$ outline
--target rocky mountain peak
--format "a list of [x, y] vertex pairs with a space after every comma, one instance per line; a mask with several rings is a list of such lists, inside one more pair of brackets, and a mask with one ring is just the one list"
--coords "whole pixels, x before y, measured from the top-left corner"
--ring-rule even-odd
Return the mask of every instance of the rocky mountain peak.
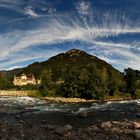
[[77, 49], [72, 49], [68, 51], [64, 54], [71, 56], [77, 56], [81, 54], [84, 55], [82, 54], [87, 54], [85, 52]]

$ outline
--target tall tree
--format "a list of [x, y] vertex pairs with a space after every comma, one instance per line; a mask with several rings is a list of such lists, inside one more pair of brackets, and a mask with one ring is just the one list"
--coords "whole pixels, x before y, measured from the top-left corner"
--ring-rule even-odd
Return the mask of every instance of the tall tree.
[[124, 77], [127, 84], [126, 89], [127, 92], [133, 94], [131, 95], [135, 95], [136, 89], [136, 81], [137, 79], [135, 71], [129, 68], [127, 69], [125, 69], [124, 72]]
[[42, 83], [40, 87], [40, 91], [41, 95], [45, 96], [49, 94], [49, 90], [50, 92], [51, 88], [54, 88], [52, 86], [53, 84], [52, 79], [51, 70], [46, 70], [46, 69], [42, 71], [41, 76], [41, 83]]

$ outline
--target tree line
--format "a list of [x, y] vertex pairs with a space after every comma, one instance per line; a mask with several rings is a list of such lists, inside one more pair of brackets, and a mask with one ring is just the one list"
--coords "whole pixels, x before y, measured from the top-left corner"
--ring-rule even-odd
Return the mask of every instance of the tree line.
[[75, 68], [77, 67], [67, 67], [64, 69], [44, 69], [41, 74], [41, 81], [42, 81], [41, 85], [35, 86], [37, 85], [18, 86], [14, 86], [13, 83], [8, 80], [4, 74], [0, 73], [0, 90], [7, 90], [11, 89], [20, 90], [38, 90], [40, 95], [43, 96], [55, 96], [70, 97], [74, 97], [90, 99], [104, 100], [105, 99], [109, 96], [115, 96], [122, 95], [124, 96], [129, 94], [131, 96], [135, 98], [136, 97], [140, 95], [139, 90], [140, 92], [140, 71], [137, 71], [129, 68], [124, 70], [124, 71], [125, 72], [116, 74], [117, 73], [112, 70], [113, 69], [107, 68], [98, 69], [96, 65], [92, 64], [94, 65], [88, 65], [85, 67]]
[[140, 89], [140, 83], [138, 84], [139, 78], [137, 72], [129, 68], [124, 70], [124, 73], [119, 76], [110, 69], [105, 68], [101, 69], [97, 69], [95, 65], [90, 65], [84, 68], [66, 68], [66, 69], [62, 71], [44, 70], [41, 75], [42, 79], [42, 84], [40, 88], [40, 93], [44, 96], [57, 96], [70, 97], [74, 97], [90, 99], [104, 100], [105, 99], [109, 96], [115, 96], [122, 95], [124, 96], [129, 94], [130, 96], [135, 97], [137, 96], [137, 89]]

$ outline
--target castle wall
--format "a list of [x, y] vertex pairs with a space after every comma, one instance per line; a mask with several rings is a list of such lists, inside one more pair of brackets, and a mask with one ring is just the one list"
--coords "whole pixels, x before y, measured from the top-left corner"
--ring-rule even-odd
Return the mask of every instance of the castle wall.
[[[21, 86], [30, 84], [34, 85], [39, 84], [42, 82], [40, 80], [36, 80], [34, 76], [32, 78], [28, 78], [25, 74], [20, 77], [18, 77], [14, 76], [14, 82], [13, 80], [14, 85], [18, 85]], [[39, 81], [39, 82], [38, 83], [38, 81]]]

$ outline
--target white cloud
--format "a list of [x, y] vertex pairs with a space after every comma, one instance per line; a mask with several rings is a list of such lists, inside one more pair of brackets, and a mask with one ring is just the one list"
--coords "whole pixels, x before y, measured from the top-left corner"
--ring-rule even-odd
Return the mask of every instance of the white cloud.
[[[129, 50], [133, 47], [137, 49], [139, 49], [139, 42], [136, 41], [129, 44], [126, 42], [122, 43], [106, 42], [99, 41], [101, 37], [102, 38], [106, 38], [114, 36], [129, 34], [140, 33], [140, 29], [139, 27], [135, 27], [133, 28], [127, 25], [128, 24], [122, 25], [114, 22], [108, 26], [105, 22], [102, 26], [97, 25], [93, 25], [91, 26], [83, 24], [78, 18], [71, 18], [71, 17], [67, 15], [64, 17], [65, 16], [53, 18], [47, 18], [46, 22], [42, 23], [38, 28], [26, 31], [16, 30], [4, 34], [0, 34], [0, 42], [1, 50], [3, 50], [3, 54], [2, 52], [0, 56], [0, 61], [4, 60], [11, 57], [13, 58], [6, 64], [1, 63], [0, 66], [2, 68], [7, 67], [12, 64], [15, 65], [17, 63], [30, 60], [34, 58], [49, 58], [51, 53], [43, 54], [39, 55], [38, 53], [32, 57], [30, 57], [26, 54], [23, 55], [25, 56], [20, 57], [20, 55], [16, 55], [19, 51], [28, 49], [32, 46], [34, 46], [34, 50], [38, 45], [45, 44], [49, 45], [52, 44], [56, 44], [65, 42], [70, 41], [75, 41], [77, 40], [93, 44], [93, 48], [98, 48], [97, 52], [98, 51], [101, 51], [105, 55], [104, 58], [109, 59], [112, 64], [114, 60], [112, 61], [106, 56], [110, 53], [111, 55], [116, 54], [121, 56], [128, 59], [126, 60], [122, 59], [121, 63], [122, 61], [124, 66], [130, 66], [137, 69], [140, 69], [140, 65], [139, 64], [140, 60], [140, 56], [137, 55]], [[33, 13], [29, 10], [30, 16], [34, 16], [37, 17], [36, 13]], [[120, 63], [120, 59], [119, 61], [115, 60], [115, 63]], [[32, 50], [30, 53], [33, 54]], [[12, 56], [14, 55], [18, 58]]]
[[92, 8], [91, 7], [92, 5], [90, 1], [80, 1], [79, 3], [78, 1], [76, 8], [79, 14], [86, 15], [88, 15]]
[[22, 7], [24, 3], [24, 1], [18, 0], [0, 0], [0, 7], [2, 7], [10, 10], [15, 11], [19, 13], [23, 13], [23, 11]]
[[20, 5], [24, 2], [17, 0], [11, 0], [13, 1], [9, 0], [0, 0], [0, 7], [4, 7], [15, 6]]
[[[104, 60], [105, 60], [109, 63], [115, 65], [118, 69], [118, 66], [122, 65], [121, 66], [120, 70], [123, 71], [124, 68], [126, 68], [130, 67], [134, 69], [140, 70], [140, 55], [138, 52], [137, 54], [131, 51], [131, 48], [133, 48], [137, 50], [138, 51], [139, 51], [139, 47], [138, 49], [137, 47], [140, 42], [134, 43], [132, 42], [131, 44], [123, 43], [125, 44], [121, 43], [116, 43], [110, 42], [112, 43], [107, 42], [103, 42], [99, 41], [100, 42], [93, 41], [93, 46], [89, 47], [89, 52], [92, 54], [94, 54], [94, 49], [97, 48], [98, 53], [98, 57], [99, 57]], [[118, 59], [116, 58], [112, 58], [117, 55]]]
[[33, 8], [29, 6], [25, 8], [25, 12], [28, 16], [35, 17], [39, 17], [39, 15], [32, 9]]
[[22, 66], [18, 65], [14, 65], [16, 66], [11, 66], [4, 70], [11, 70], [19, 68], [22, 68]]
[[15, 68], [22, 67], [26, 66], [25, 62], [27, 62], [28, 65], [28, 61], [37, 61], [38, 59], [46, 61], [44, 60], [46, 60], [53, 56], [59, 54], [57, 53], [62, 53], [62, 50], [58, 49], [52, 50], [54, 49], [50, 50], [52, 49], [47, 49], [44, 51], [40, 52], [36, 51], [32, 51], [28, 52], [28, 50], [24, 52], [26, 53], [15, 53], [14, 55], [14, 53], [10, 55], [7, 56], [7, 58], [4, 57], [0, 59], [1, 61], [5, 59], [9, 59], [9, 62], [8, 60], [5, 64], [5, 62], [1, 62], [0, 65], [0, 69], [3, 70], [3, 69], [8, 70]]

